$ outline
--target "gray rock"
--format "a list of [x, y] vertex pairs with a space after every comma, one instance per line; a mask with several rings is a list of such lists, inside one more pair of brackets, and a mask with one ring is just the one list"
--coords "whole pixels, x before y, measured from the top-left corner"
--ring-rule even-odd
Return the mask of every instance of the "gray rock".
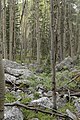
[[34, 95], [32, 94], [31, 94], [27, 96], [29, 97], [27, 98], [31, 98], [32, 101], [34, 99]]
[[60, 98], [57, 102], [57, 106], [58, 108], [62, 108], [64, 105], [65, 107], [66, 101], [64, 98]]
[[8, 82], [15, 83], [16, 79], [16, 77], [8, 74], [5, 74], [5, 81]]
[[28, 69], [20, 69], [20, 70], [22, 74], [21, 78], [27, 79], [28, 77], [32, 77], [33, 76], [34, 78], [34, 74]]
[[52, 104], [49, 98], [47, 97], [42, 97], [42, 98], [35, 100], [31, 101], [30, 104], [31, 105], [36, 106], [40, 105], [39, 106], [51, 108], [52, 106]]
[[33, 118], [30, 120], [40, 120], [37, 118]]
[[16, 68], [14, 69], [18, 68], [16, 69], [21, 69], [25, 67], [20, 64], [14, 61], [6, 60], [8, 59], [3, 59], [3, 62], [4, 68], [10, 67], [11, 68]]
[[60, 63], [56, 65], [56, 70], [59, 71], [63, 69], [71, 69], [73, 66], [73, 59], [69, 56], [66, 58]]
[[80, 105], [77, 101], [75, 104], [75, 105], [78, 112], [80, 113]]
[[18, 76], [22, 75], [23, 73], [22, 74], [23, 71], [19, 69], [8, 67], [6, 67], [5, 72], [17, 77]]
[[44, 89], [42, 84], [38, 84], [36, 87], [36, 90], [41, 93], [44, 92]]
[[57, 96], [57, 107], [60, 108], [64, 106], [65, 106], [66, 103], [70, 101], [69, 100], [68, 94], [64, 94], [64, 96], [63, 97], [59, 96]]
[[51, 97], [52, 95], [52, 91], [48, 91], [47, 93], [47, 97]]
[[21, 111], [19, 111], [21, 110], [16, 107], [5, 107], [4, 118], [6, 120], [23, 120], [23, 115]]
[[22, 84], [28, 86], [30, 85], [30, 81], [21, 79], [22, 80], [16, 80], [15, 84], [18, 85]]
[[26, 66], [22, 66], [22, 65], [16, 62], [5, 59], [3, 59], [3, 63], [5, 72], [9, 74], [17, 77], [17, 76], [22, 75], [22, 78], [26, 78], [30, 77], [34, 75]]
[[30, 70], [26, 69], [22, 69], [18, 68], [20, 69], [16, 68], [13, 68], [7, 67], [5, 71], [7, 71], [5, 72], [16, 77], [22, 76], [20, 77], [23, 78], [27, 78], [33, 75], [33, 74]]

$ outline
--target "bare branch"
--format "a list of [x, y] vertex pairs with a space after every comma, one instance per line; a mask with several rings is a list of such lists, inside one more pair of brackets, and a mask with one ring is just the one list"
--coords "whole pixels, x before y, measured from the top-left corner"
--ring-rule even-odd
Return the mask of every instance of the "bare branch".
[[36, 108], [27, 106], [23, 104], [15, 102], [12, 103], [5, 103], [4, 106], [15, 106], [27, 109], [27, 110], [36, 111], [34, 112], [39, 112], [50, 115], [58, 116], [64, 118], [69, 118], [70, 120], [74, 120], [65, 114], [63, 114], [57, 111], [58, 110], [53, 110], [53, 112], [46, 111]]

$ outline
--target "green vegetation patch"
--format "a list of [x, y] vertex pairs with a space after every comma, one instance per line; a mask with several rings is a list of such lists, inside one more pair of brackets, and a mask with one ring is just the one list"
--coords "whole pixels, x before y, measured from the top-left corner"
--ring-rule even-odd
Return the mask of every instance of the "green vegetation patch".
[[23, 109], [22, 111], [25, 117], [24, 116], [24, 120], [31, 120], [33, 118], [38, 118], [40, 120], [56, 120], [56, 118], [49, 115], [38, 112], [39, 113], [36, 112]]
[[5, 98], [5, 102], [15, 102], [17, 99], [14, 95], [10, 93], [6, 93]]
[[69, 102], [64, 105], [66, 106], [61, 107], [59, 110], [59, 112], [66, 113], [66, 110], [69, 109], [70, 111], [75, 113], [76, 111], [76, 109], [73, 103], [71, 102]]

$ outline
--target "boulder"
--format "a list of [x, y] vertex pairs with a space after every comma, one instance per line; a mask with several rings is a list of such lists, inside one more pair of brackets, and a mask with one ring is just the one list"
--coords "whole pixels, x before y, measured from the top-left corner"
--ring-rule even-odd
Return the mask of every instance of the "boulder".
[[3, 64], [5, 73], [9, 74], [16, 77], [17, 79], [22, 78], [22, 79], [24, 78], [28, 79], [26, 78], [30, 77], [35, 75], [25, 66], [22, 66], [22, 65], [16, 62], [5, 59], [3, 59]]
[[14, 76], [18, 77], [22, 75], [23, 73], [21, 72], [24, 72], [19, 69], [15, 69], [10, 67], [8, 67], [5, 69], [5, 73], [7, 73]]
[[3, 62], [4, 68], [10, 67], [9, 68], [21, 69], [25, 67], [20, 64], [14, 61], [9, 60], [7, 59], [3, 59]]
[[27, 86], [25, 87], [29, 87], [30, 83], [29, 80], [26, 80], [22, 79], [20, 80], [16, 80], [15, 84], [19, 86], [20, 85], [22, 85], [20, 84]]
[[21, 75], [21, 78], [26, 78], [26, 79], [34, 74], [29, 70], [27, 68], [25, 69], [26, 68], [22, 69], [14, 68], [7, 67], [5, 70], [5, 72], [16, 77], [20, 77]]
[[73, 66], [73, 60], [70, 56], [66, 58], [63, 60], [63, 61], [56, 65], [56, 70], [59, 71], [63, 69], [66, 70], [67, 69], [71, 69]]
[[31, 105], [36, 106], [40, 106], [50, 108], [52, 108], [52, 104], [49, 98], [47, 97], [43, 97], [41, 98], [40, 98], [36, 100], [31, 101], [30, 104]]
[[14, 84], [16, 80], [16, 77], [8, 74], [5, 74], [5, 79], [6, 83], [9, 83]]
[[16, 107], [5, 107], [4, 118], [4, 120], [23, 120], [23, 115], [21, 111], [19, 111], [21, 110]]
[[26, 78], [31, 77], [35, 75], [28, 69], [19, 69], [17, 70], [21, 71], [22, 77], [21, 75], [22, 80], [23, 78], [28, 79]]

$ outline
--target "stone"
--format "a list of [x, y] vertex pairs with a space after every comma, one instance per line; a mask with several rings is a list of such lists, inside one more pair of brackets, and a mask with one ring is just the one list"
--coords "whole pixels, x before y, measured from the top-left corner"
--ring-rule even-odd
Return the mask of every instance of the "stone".
[[52, 95], [52, 91], [48, 91], [47, 93], [47, 97], [51, 97]]
[[23, 115], [21, 111], [19, 111], [21, 110], [16, 107], [5, 107], [4, 116], [4, 120], [23, 120]]
[[3, 64], [4, 68], [8, 68], [6, 67], [13, 68], [17, 69], [15, 68], [20, 69], [24, 68], [25, 67], [20, 64], [14, 61], [9, 60], [7, 59], [3, 59]]
[[34, 99], [34, 95], [32, 94], [28, 95], [28, 99], [29, 97], [32, 101]]
[[26, 79], [30, 77], [34, 77], [34, 74], [28, 69], [20, 69], [20, 70], [22, 74], [21, 78], [24, 79], [22, 78]]
[[41, 98], [40, 98], [36, 100], [31, 101], [30, 104], [31, 105], [36, 106], [40, 106], [50, 108], [52, 108], [52, 104], [49, 98], [47, 97], [43, 97]]
[[30, 85], [30, 81], [22, 79], [20, 80], [16, 80], [15, 84], [19, 86], [20, 84], [28, 86]]
[[8, 74], [5, 74], [5, 80], [8, 84], [8, 82], [15, 83], [16, 79], [16, 77]]
[[33, 118], [30, 120], [40, 120], [37, 118]]
[[36, 90], [40, 92], [43, 92], [44, 90], [43, 85], [41, 84], [39, 84], [36, 86]]
[[16, 77], [20, 77], [18, 78], [22, 77], [20, 78], [26, 78], [27, 80], [27, 78], [32, 76], [33, 74], [30, 70], [26, 69], [22, 69], [14, 68], [7, 67], [5, 71], [7, 73]]
[[56, 65], [56, 70], [59, 71], [63, 69], [66, 70], [67, 69], [71, 69], [73, 66], [73, 60], [69, 55], [68, 57], [63, 60], [63, 61]]
[[16, 62], [5, 59], [3, 59], [3, 63], [4, 69], [5, 72], [16, 77], [17, 77], [21, 76], [21, 78], [27, 78], [35, 75], [25, 66], [22, 66], [22, 65]]
[[76, 102], [75, 105], [76, 108], [79, 113], [80, 113], [80, 103]]
[[5, 72], [12, 75], [17, 77], [22, 75], [23, 73], [22, 74], [23, 71], [19, 69], [8, 67], [5, 69]]

